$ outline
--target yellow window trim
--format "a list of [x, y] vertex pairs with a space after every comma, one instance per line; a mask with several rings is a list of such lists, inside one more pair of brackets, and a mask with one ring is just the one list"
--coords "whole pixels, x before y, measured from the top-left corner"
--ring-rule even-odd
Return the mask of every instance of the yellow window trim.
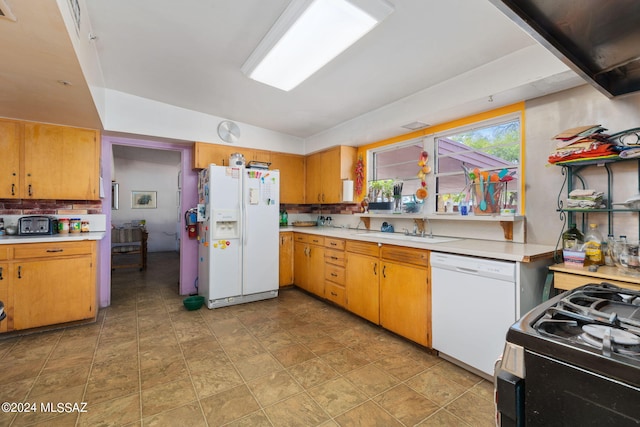
[[[521, 119], [521, 146], [522, 146], [520, 167], [522, 179], [520, 181], [520, 194], [524, 195], [525, 182], [524, 184], [525, 168], [526, 163], [525, 160], [525, 102], [522, 101], [517, 103], [462, 118], [436, 125], [420, 130], [397, 136], [358, 147], [357, 156], [363, 160], [364, 166], [364, 176], [367, 177], [367, 151], [373, 149], [406, 141], [426, 136], [445, 132], [445, 131], [492, 119], [498, 117], [514, 113], [520, 113]], [[525, 212], [525, 202], [523, 196], [520, 201], [521, 205], [521, 212]], [[364, 197], [364, 193], [357, 197], [361, 201]]]

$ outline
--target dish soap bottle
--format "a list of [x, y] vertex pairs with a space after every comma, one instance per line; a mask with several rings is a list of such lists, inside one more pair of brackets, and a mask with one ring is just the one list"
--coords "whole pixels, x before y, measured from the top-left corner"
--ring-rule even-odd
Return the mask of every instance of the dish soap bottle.
[[280, 214], [280, 226], [288, 226], [288, 215], [286, 211], [286, 210], [283, 209]]
[[584, 236], [581, 231], [577, 229], [576, 224], [572, 223], [567, 231], [562, 234], [563, 248], [566, 249], [578, 250], [584, 241]]
[[598, 228], [597, 224], [591, 223], [593, 224], [589, 224], [589, 229], [585, 237], [585, 265], [604, 265], [604, 258], [602, 250], [602, 244], [603, 238]]

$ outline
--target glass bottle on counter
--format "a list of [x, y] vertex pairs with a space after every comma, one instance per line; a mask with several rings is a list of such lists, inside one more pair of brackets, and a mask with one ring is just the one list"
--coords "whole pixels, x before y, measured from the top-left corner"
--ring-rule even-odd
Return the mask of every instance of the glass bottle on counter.
[[584, 236], [581, 231], [577, 229], [576, 224], [572, 223], [569, 227], [569, 229], [562, 234], [563, 247], [564, 249], [579, 250], [581, 245], [584, 241]]
[[591, 223], [585, 237], [585, 242], [584, 246], [585, 250], [585, 266], [590, 265], [604, 265], [604, 258], [602, 248], [603, 237], [598, 228], [598, 224]]
[[604, 253], [604, 259], [605, 265], [610, 266], [615, 266], [614, 258], [615, 259], [614, 251], [615, 253], [615, 239], [613, 234], [609, 234], [607, 238], [606, 247], [603, 251]]

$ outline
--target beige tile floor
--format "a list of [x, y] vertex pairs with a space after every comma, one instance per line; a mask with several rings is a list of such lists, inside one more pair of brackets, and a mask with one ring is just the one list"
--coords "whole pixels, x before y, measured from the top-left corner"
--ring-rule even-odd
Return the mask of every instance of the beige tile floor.
[[[0, 426], [46, 425], [51, 426], [322, 426], [494, 426], [491, 383], [455, 366], [402, 339], [351, 314], [320, 301], [294, 288], [282, 290], [277, 299], [212, 310], [185, 311], [177, 291], [177, 253], [150, 253], [148, 271], [117, 270], [113, 273], [112, 306], [101, 311], [95, 324], [0, 340], [0, 402], [35, 402], [36, 412], [0, 414]], [[85, 412], [56, 413], [43, 411], [39, 404], [50, 403], [86, 404]]]

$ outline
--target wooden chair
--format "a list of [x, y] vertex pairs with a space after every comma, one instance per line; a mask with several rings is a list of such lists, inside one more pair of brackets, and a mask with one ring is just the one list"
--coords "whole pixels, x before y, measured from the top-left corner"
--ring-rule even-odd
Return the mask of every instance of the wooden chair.
[[111, 266], [112, 270], [122, 268], [138, 268], [142, 271], [147, 269], [147, 240], [148, 234], [146, 230], [142, 228], [137, 227], [135, 228], [118, 228], [112, 229], [111, 240]]

